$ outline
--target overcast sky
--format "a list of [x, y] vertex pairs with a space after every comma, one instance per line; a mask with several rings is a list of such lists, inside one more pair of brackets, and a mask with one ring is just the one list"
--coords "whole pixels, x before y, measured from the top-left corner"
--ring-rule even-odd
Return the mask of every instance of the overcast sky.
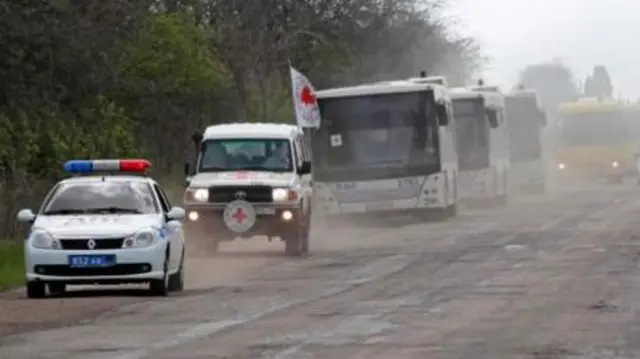
[[596, 63], [606, 65], [613, 80], [615, 92], [635, 99], [640, 97], [640, 0], [450, 0], [447, 15], [460, 19], [460, 32], [466, 35], [473, 35], [480, 40], [484, 54], [492, 58], [491, 63], [484, 72], [485, 82], [494, 82], [510, 88], [517, 80], [517, 75], [520, 69], [530, 63], [546, 61], [558, 57], [573, 69], [577, 78], [582, 81]]

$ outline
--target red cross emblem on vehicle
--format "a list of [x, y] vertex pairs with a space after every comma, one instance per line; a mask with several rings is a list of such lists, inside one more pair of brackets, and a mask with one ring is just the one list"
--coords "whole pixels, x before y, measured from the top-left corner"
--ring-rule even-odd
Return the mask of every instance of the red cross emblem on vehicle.
[[237, 208], [231, 217], [238, 223], [240, 224], [244, 222], [248, 217], [247, 215], [242, 208]]

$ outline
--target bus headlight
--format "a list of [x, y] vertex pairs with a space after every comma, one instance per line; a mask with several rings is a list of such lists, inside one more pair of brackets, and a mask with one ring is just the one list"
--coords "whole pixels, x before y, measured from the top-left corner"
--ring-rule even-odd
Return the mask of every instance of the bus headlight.
[[619, 167], [619, 163], [617, 161], [613, 161], [612, 163], [612, 167], [615, 168]]
[[565, 168], [566, 167], [564, 163], [559, 163], [557, 167], [559, 168], [557, 169], [564, 170]]

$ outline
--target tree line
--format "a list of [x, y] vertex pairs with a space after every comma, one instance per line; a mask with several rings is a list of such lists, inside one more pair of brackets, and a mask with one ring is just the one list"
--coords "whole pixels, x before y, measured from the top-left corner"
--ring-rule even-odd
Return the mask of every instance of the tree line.
[[0, 98], [0, 239], [15, 234], [14, 216], [19, 207], [37, 207], [50, 186], [64, 175], [61, 171], [64, 160], [76, 158], [146, 157], [154, 163], [153, 175], [168, 184], [182, 182], [182, 165], [190, 148], [189, 136], [193, 131], [215, 123], [243, 121], [293, 122], [288, 67], [290, 63], [307, 75], [317, 88], [413, 76], [421, 70], [447, 75], [452, 83], [463, 83], [478, 63], [478, 49], [473, 39], [457, 36], [435, 15], [440, 3], [424, 0], [110, 0], [0, 0]]
[[581, 97], [585, 97], [605, 99], [610, 99], [614, 97], [614, 87], [610, 76], [606, 67], [602, 65], [595, 65], [592, 70], [591, 74], [588, 74], [583, 81], [579, 81], [576, 77], [572, 69], [557, 58], [549, 62], [527, 65], [520, 73], [518, 86], [522, 86], [536, 89], [544, 106], [550, 111], [554, 111], [559, 103], [574, 101]]

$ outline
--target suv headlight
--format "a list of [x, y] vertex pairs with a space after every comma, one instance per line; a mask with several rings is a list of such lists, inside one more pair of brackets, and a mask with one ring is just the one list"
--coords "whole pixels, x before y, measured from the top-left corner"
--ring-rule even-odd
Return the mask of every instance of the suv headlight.
[[133, 248], [146, 247], [151, 245], [156, 242], [157, 237], [157, 233], [149, 229], [145, 229], [147, 230], [140, 231], [129, 237], [124, 240], [123, 244], [123, 248]]
[[60, 242], [56, 239], [48, 232], [44, 230], [40, 229], [36, 229], [30, 234], [29, 239], [30, 243], [33, 248], [44, 249], [61, 249]]
[[185, 199], [186, 201], [190, 201], [207, 202], [209, 199], [209, 190], [205, 188], [188, 188], [186, 191], [185, 195]]
[[272, 197], [273, 201], [278, 202], [285, 202], [294, 201], [298, 199], [298, 194], [295, 190], [287, 188], [275, 188], [272, 192]]

